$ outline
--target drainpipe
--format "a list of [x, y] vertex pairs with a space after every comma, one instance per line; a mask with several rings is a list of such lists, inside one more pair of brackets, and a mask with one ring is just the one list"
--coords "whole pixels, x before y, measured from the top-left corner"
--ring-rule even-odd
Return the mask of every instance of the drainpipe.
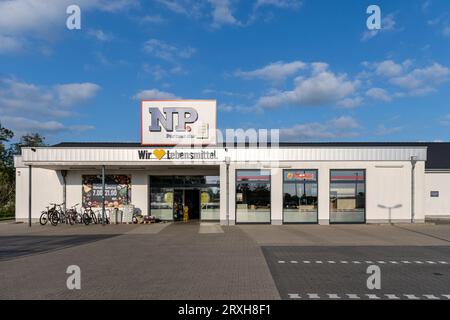
[[65, 213], [66, 211], [67, 206], [66, 203], [66, 182], [67, 170], [61, 170], [61, 175], [63, 179], [63, 209]]
[[227, 223], [228, 227], [230, 225], [229, 216], [229, 190], [229, 167], [231, 160], [231, 158], [229, 157], [225, 157], [226, 169], [226, 213]]
[[32, 165], [29, 165], [29, 191], [28, 198], [29, 196], [28, 203], [28, 222], [30, 228], [32, 225]]
[[102, 169], [102, 224], [104, 227], [105, 223], [105, 167], [103, 164]]
[[411, 223], [414, 223], [415, 221], [415, 168], [417, 161], [417, 156], [411, 156], [410, 160], [411, 162]]

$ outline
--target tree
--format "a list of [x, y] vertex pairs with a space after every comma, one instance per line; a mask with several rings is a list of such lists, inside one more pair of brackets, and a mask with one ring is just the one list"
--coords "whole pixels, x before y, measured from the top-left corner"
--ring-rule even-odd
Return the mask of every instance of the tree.
[[5, 143], [9, 141], [13, 138], [14, 134], [12, 131], [4, 127], [0, 124], [0, 217], [4, 215], [10, 215], [14, 210], [14, 196], [15, 192], [14, 181], [15, 176], [14, 173], [13, 154], [11, 148], [6, 147]]
[[8, 148], [6, 144], [14, 137], [14, 132], [4, 127], [0, 123], [0, 217], [5, 216], [10, 217], [14, 215], [15, 193], [15, 179], [14, 156], [21, 154], [22, 147], [36, 147], [45, 146], [45, 138], [38, 133], [24, 134], [17, 143], [10, 144]]
[[13, 143], [14, 154], [19, 155], [21, 154], [21, 148], [24, 147], [39, 147], [46, 146], [45, 139], [45, 137], [44, 137], [38, 133], [32, 133], [30, 134], [26, 134], [21, 137], [19, 142], [14, 144]]

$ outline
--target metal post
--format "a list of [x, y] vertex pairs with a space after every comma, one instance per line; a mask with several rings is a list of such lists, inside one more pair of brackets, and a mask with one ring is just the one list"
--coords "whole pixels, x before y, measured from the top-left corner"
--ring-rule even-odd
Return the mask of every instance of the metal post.
[[28, 201], [29, 201], [28, 213], [29, 227], [33, 226], [32, 225], [32, 165], [29, 165], [29, 197]]
[[63, 211], [66, 212], [67, 205], [66, 204], [66, 197], [67, 199], [66, 192], [66, 182], [67, 170], [61, 170], [61, 174], [63, 179]]
[[103, 164], [102, 169], [102, 225], [105, 225], [105, 167]]
[[227, 223], [228, 227], [230, 225], [229, 218], [229, 196], [230, 198], [229, 191], [230, 193], [229, 186], [229, 173], [230, 157], [226, 157], [225, 159], [226, 165], [226, 211]]
[[411, 156], [411, 223], [414, 223], [415, 221], [415, 168], [417, 161], [417, 157], [415, 156]]

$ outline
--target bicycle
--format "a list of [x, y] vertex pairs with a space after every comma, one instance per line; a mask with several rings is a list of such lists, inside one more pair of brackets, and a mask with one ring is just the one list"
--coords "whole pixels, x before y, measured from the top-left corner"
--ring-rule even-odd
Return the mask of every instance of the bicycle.
[[[111, 209], [105, 208], [105, 224], [110, 224]], [[103, 224], [103, 218], [102, 211], [101, 209], [96, 211], [98, 219], [97, 217], [97, 219], [99, 224]]]
[[66, 216], [69, 216], [70, 220], [74, 223], [76, 224], [80, 224], [83, 223], [83, 217], [77, 210], [77, 206], [80, 204], [78, 203], [74, 205], [71, 208], [66, 211]]
[[96, 215], [92, 209], [92, 207], [85, 207], [85, 209], [82, 218], [82, 220], [86, 226], [92, 223], [97, 224], [98, 222]]
[[54, 206], [54, 211], [50, 216], [50, 221], [53, 226], [57, 226], [59, 222], [60, 223], [64, 223], [72, 225], [75, 223], [72, 219], [71, 214], [68, 213], [67, 209], [65, 213], [61, 208], [64, 203], [60, 204], [56, 204], [52, 203], [50, 204]]
[[51, 207], [47, 206], [46, 209], [47, 209], [46, 211], [42, 211], [41, 215], [39, 219], [40, 224], [43, 226], [47, 224], [51, 219], [50, 219], [52, 214], [54, 214], [54, 212], [56, 209], [56, 207], [55, 206]]

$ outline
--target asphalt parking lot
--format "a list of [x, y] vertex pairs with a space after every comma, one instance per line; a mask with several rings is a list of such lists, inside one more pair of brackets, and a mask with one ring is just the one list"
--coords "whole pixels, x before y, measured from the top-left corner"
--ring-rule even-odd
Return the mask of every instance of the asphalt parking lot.
[[[339, 225], [327, 226], [293, 225], [280, 226], [258, 225], [220, 226], [212, 224], [175, 224], [87, 226], [34, 226], [30, 228], [23, 224], [0, 223], [0, 299], [182, 299], [245, 299], [249, 300], [274, 299], [305, 300], [316, 299], [397, 299], [446, 300], [450, 298], [450, 225]], [[68, 290], [66, 270], [72, 264], [81, 268], [81, 290]], [[381, 290], [369, 290], [366, 283], [369, 276], [366, 272], [369, 265], [380, 266]]]
[[[406, 246], [386, 247], [374, 246], [340, 247], [262, 247], [263, 251], [282, 299], [450, 299], [450, 251], [448, 247], [442, 246], [428, 247]], [[369, 290], [366, 283], [369, 276], [367, 269], [372, 265], [380, 266], [381, 289]]]

